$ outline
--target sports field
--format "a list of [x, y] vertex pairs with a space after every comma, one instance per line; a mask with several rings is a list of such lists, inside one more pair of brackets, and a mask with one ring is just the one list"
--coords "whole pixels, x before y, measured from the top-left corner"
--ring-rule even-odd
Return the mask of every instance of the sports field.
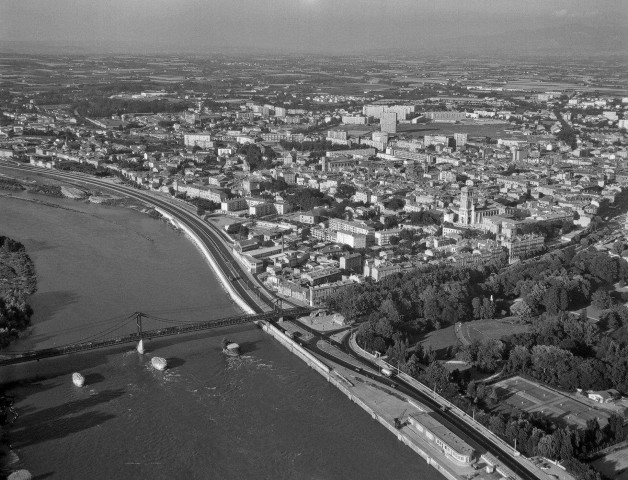
[[540, 412], [554, 419], [557, 423], [575, 425], [579, 427], [585, 427], [588, 420], [596, 418], [602, 427], [607, 424], [609, 413], [580, 401], [574, 396], [555, 391], [532, 381], [517, 376], [498, 382], [495, 386], [498, 392], [501, 408], [513, 407], [528, 412]]
[[459, 124], [436, 122], [428, 122], [430, 123], [410, 124], [399, 124], [397, 128], [397, 133], [419, 138], [425, 135], [452, 135], [455, 133], [466, 133], [471, 137], [490, 137], [495, 139], [500, 138], [516, 138], [527, 139], [522, 135], [513, 134], [505, 131], [513, 127], [508, 123], [463, 123]]

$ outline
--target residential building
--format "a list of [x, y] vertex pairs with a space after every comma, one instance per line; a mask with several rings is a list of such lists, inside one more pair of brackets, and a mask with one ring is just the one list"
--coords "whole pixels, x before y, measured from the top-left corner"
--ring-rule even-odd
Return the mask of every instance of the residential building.
[[533, 234], [527, 234], [525, 235], [519, 235], [508, 238], [504, 238], [501, 245], [507, 248], [509, 256], [509, 262], [512, 263], [529, 257], [544, 248], [544, 236]]
[[351, 254], [347, 254], [341, 257], [340, 258], [340, 268], [346, 270], [358, 273], [362, 273], [362, 255], [358, 253]]
[[349, 142], [347, 132], [343, 130], [329, 130], [327, 134], [326, 140], [331, 142], [333, 144], [349, 145]]
[[253, 205], [249, 205], [249, 214], [254, 215], [258, 217], [262, 217], [268, 215], [274, 214], [276, 212], [274, 203], [266, 202], [264, 203], [257, 203]]
[[309, 306], [323, 306], [326, 299], [340, 291], [352, 286], [353, 282], [349, 280], [342, 280], [336, 282], [323, 284], [316, 286], [311, 286], [309, 289]]
[[429, 119], [436, 121], [445, 121], [447, 122], [464, 120], [466, 117], [466, 112], [448, 111], [434, 111], [432, 112], [426, 112], [425, 116]]
[[322, 285], [321, 284], [334, 282], [340, 280], [342, 277], [341, 270], [334, 268], [323, 268], [325, 269], [314, 270], [303, 274], [301, 278], [307, 281], [312, 286]]
[[246, 210], [248, 205], [246, 199], [242, 198], [232, 198], [234, 199], [226, 200], [221, 202], [221, 210], [225, 212], [230, 212]]
[[380, 119], [380, 131], [384, 133], [392, 134], [396, 134], [397, 130], [397, 113], [393, 112], [383, 113]]
[[468, 138], [468, 134], [466, 133], [454, 133], [454, 140], [456, 148], [457, 149], [459, 149], [463, 147], [467, 144]]
[[353, 248], [360, 249], [367, 247], [367, 235], [342, 231], [336, 231], [336, 242], [343, 244], [348, 245]]
[[359, 164], [359, 160], [346, 157], [343, 157], [332, 159], [324, 155], [320, 160], [321, 167], [323, 172], [343, 171], [350, 168], [357, 166]]
[[399, 238], [400, 232], [401, 234], [402, 229], [386, 229], [388, 230], [383, 230], [375, 232], [374, 235], [377, 245], [381, 246], [385, 246], [390, 244], [390, 240], [393, 236]]
[[365, 277], [370, 277], [375, 281], [379, 281], [388, 276], [400, 273], [402, 269], [400, 264], [390, 264], [368, 261], [366, 261], [364, 267], [363, 273]]
[[367, 122], [367, 117], [363, 116], [350, 116], [346, 115], [348, 116], [342, 116], [342, 123], [347, 124], [351, 124], [355, 125], [366, 124]]
[[184, 145], [188, 147], [199, 147], [203, 149], [207, 149], [215, 147], [214, 142], [213, 142], [209, 133], [202, 133], [200, 134], [184, 134]]

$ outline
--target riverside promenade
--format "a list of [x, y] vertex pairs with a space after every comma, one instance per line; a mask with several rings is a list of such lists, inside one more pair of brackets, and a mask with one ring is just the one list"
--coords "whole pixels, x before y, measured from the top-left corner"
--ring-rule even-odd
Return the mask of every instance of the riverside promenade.
[[[385, 377], [381, 377], [370, 368], [358, 368], [352, 363], [345, 363], [347, 354], [331, 344], [327, 344], [320, 350], [313, 343], [296, 341], [284, 332], [292, 333], [301, 330], [286, 320], [276, 326], [271, 323], [262, 322], [262, 328], [321, 375], [394, 435], [403, 443], [419, 455], [448, 480], [466, 480], [472, 477], [479, 480], [498, 480], [503, 477], [497, 472], [490, 473], [483, 470], [477, 470], [471, 465], [458, 462], [444, 453], [437, 444], [429, 440], [408, 423], [409, 415], [431, 414], [432, 410], [385, 383]], [[395, 428], [395, 418], [401, 418], [402, 428]]]

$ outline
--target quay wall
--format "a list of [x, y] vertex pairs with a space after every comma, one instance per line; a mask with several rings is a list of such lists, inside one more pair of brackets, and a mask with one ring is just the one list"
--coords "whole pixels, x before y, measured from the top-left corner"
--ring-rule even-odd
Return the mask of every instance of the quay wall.
[[182, 230], [193, 242], [201, 252], [211, 267], [215, 274], [221, 285], [237, 305], [247, 314], [254, 314], [255, 312], [240, 295], [236, 292], [231, 283], [225, 276], [222, 270], [218, 265], [213, 255], [196, 234], [183, 223], [177, 220], [174, 216], [158, 207], [155, 207], [155, 210], [160, 213], [163, 217], [167, 219], [176, 227]]
[[305, 361], [308, 365], [316, 370], [324, 376], [329, 375], [331, 370], [329, 366], [328, 366], [293, 340], [288, 337], [279, 329], [270, 323], [269, 322], [261, 321], [262, 329], [276, 339], [293, 353]]
[[[377, 421], [398, 438], [402, 442], [418, 454], [431, 466], [449, 480], [460, 480], [460, 478], [438, 463], [438, 460], [433, 458], [425, 451], [402, 432], [398, 430], [387, 420], [375, 411], [360, 398], [353, 393], [348, 386], [354, 386], [348, 379], [328, 366], [293, 340], [285, 335], [282, 331], [268, 322], [260, 321], [263, 330], [271, 335], [292, 352], [304, 361], [312, 368], [322, 375], [326, 380], [337, 388], [353, 402], [360, 406], [364, 410], [375, 420]], [[421, 411], [425, 411], [424, 407], [408, 398], [409, 404]]]

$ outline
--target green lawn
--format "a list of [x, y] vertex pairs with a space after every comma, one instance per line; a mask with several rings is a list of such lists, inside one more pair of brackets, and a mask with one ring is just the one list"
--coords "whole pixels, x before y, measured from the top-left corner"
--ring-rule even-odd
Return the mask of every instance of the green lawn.
[[439, 359], [445, 357], [446, 350], [448, 347], [458, 345], [459, 343], [454, 330], [454, 326], [450, 326], [445, 328], [428, 333], [421, 339], [420, 343], [424, 349], [429, 346], [437, 353]]
[[[462, 323], [461, 334], [470, 342], [477, 340], [493, 338], [498, 339], [504, 336], [517, 333], [522, 333], [530, 331], [530, 325], [519, 324], [514, 321], [515, 317], [507, 317], [503, 319], [496, 319], [480, 320]], [[454, 326], [450, 326], [439, 330], [428, 333], [421, 339], [420, 344], [425, 348], [429, 345], [437, 354], [439, 359], [446, 358], [446, 351], [449, 347], [463, 345], [455, 332]]]
[[503, 319], [495, 319], [479, 320], [462, 324], [461, 330], [462, 334], [467, 340], [471, 341], [487, 339], [499, 339], [507, 335], [520, 333], [524, 333], [530, 331], [530, 325], [526, 324], [520, 324], [515, 322], [515, 317], [507, 317]]

